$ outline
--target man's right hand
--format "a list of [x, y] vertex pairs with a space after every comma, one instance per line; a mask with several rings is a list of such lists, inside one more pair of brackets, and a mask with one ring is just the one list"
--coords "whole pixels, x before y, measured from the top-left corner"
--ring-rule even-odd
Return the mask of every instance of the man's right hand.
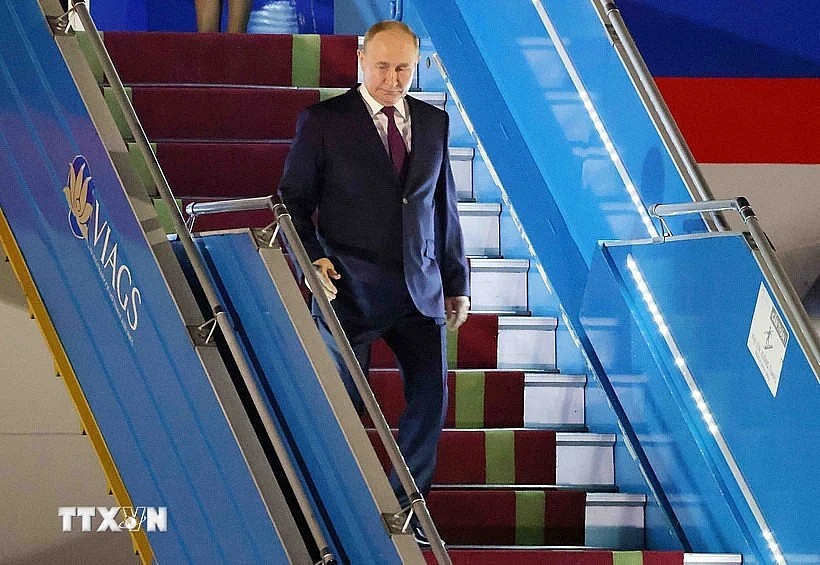
[[[331, 261], [327, 258], [320, 258], [313, 262], [314, 267], [323, 287], [324, 292], [328, 299], [332, 301], [337, 295], [337, 289], [331, 280], [337, 280], [341, 278], [340, 274], [336, 272], [335, 268]], [[305, 277], [305, 282], [311, 292], [313, 292], [307, 277]]]

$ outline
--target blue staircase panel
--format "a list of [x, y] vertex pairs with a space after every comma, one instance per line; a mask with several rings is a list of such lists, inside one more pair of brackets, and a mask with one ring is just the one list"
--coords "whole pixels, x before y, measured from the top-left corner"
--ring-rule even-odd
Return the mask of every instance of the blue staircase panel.
[[[564, 217], [575, 242], [589, 264], [599, 239], [635, 239], [653, 234], [642, 208], [658, 202], [691, 200], [613, 49], [608, 44], [609, 38], [590, 2], [571, 2], [545, 6], [562, 42], [556, 47], [534, 6], [523, 6], [513, 10], [497, 10], [497, 4], [491, 1], [430, 3], [425, 0], [413, 1], [446, 67], [449, 76], [496, 168], [502, 167], [501, 160], [532, 158], [539, 173]], [[544, 189], [533, 183], [521, 186], [502, 173], [502, 179], [515, 207], [521, 214], [526, 207], [538, 208], [539, 191]], [[616, 151], [639, 195], [641, 205], [636, 207], [611, 157]], [[566, 48], [572, 70], [577, 73], [588, 103], [571, 79], [558, 47]], [[675, 221], [677, 233], [699, 228], [686, 221]], [[495, 147], [504, 144], [503, 155]]]
[[[591, 1], [564, 2], [553, 0], [539, 0], [549, 20], [559, 34], [561, 42], [589, 97], [591, 105], [600, 118], [645, 206], [659, 203], [684, 202], [692, 199], [635, 89]], [[606, 142], [594, 131], [594, 124], [583, 101], [573, 94], [577, 89], [564, 77], [555, 87], [545, 88], [545, 93], [552, 92], [569, 97], [565, 104], [572, 107], [571, 116], [561, 122], [564, 127], [583, 128], [584, 132], [574, 142], [568, 139], [575, 153], [593, 149], [602, 150], [599, 156], [589, 155], [578, 160], [589, 177], [583, 174], [583, 187], [596, 192], [598, 206], [613, 205], [609, 215], [612, 228], [620, 222], [613, 221], [617, 211], [613, 206], [628, 206], [621, 179], [617, 177], [610, 163], [600, 162], [607, 152]], [[704, 222], [692, 218], [675, 220], [675, 233], [705, 232]], [[598, 239], [630, 239], [626, 234], [630, 229], [645, 236], [647, 232], [636, 226], [625, 224], [611, 231], [610, 235], [598, 232]], [[556, 61], [552, 50], [557, 46], [551, 40], [545, 49], [550, 53], [548, 59], [555, 70], [550, 72], [559, 76], [564, 66]], [[613, 201], [606, 193], [607, 187], [622, 196]], [[600, 181], [589, 181], [599, 175]], [[536, 24], [533, 34], [539, 32]]]
[[[587, 299], [582, 319], [586, 333], [606, 370], [608, 381], [615, 391], [657, 475], [661, 478], [663, 491], [670, 500], [676, 516], [685, 529], [686, 538], [694, 551], [750, 553], [750, 549], [722, 497], [722, 493], [708, 476], [705, 484], [698, 483], [699, 469], [703, 466], [698, 445], [687, 433], [677, 438], [671, 431], [675, 429], [686, 429], [686, 423], [678, 412], [677, 404], [670, 396], [658, 369], [653, 365], [654, 357], [643, 341], [639, 330], [629, 323], [631, 314], [628, 305], [619, 299], [611, 276], [602, 258], [595, 259], [587, 286]], [[599, 432], [620, 434], [620, 429], [612, 414], [603, 386], [594, 378], [587, 382], [585, 411], [587, 426]], [[620, 441], [620, 435], [615, 450], [618, 489], [627, 492], [644, 492], [652, 501], [653, 495], [626, 445]], [[656, 549], [682, 548], [669, 529], [667, 519], [656, 505], [646, 505], [645, 528], [648, 547]]]
[[[589, 304], [611, 300], [614, 290], [599, 262], [599, 241], [645, 239], [657, 232], [644, 210], [656, 202], [683, 202], [692, 200], [642, 105], [591, 2], [557, 2], [542, 0], [502, 11], [491, 0], [412, 0], [412, 5], [447, 69], [447, 78], [460, 99], [518, 217], [549, 282], [598, 382], [592, 382], [593, 396], [610, 404], [597, 410], [592, 402], [591, 421], [604, 427], [614, 425], [611, 385], [628, 412], [620, 424], [627, 435], [637, 432], [663, 487], [658, 505], [647, 509], [647, 546], [664, 549], [677, 544], [661, 507], [670, 500], [695, 551], [737, 551], [754, 560], [773, 561], [760, 529], [742, 503], [742, 493], [716, 469], [705, 473], [697, 468], [703, 448], [689, 431], [692, 418], [676, 408], [678, 401], [668, 390], [654, 390], [659, 381], [648, 362], [655, 358], [637, 332], [616, 333], [629, 327], [602, 316], [592, 316]], [[693, 234], [706, 231], [701, 219], [670, 218], [673, 233]], [[634, 463], [625, 474], [630, 490], [645, 491]], [[782, 547], [790, 535], [774, 528], [781, 515], [776, 514], [767, 522]], [[668, 478], [664, 461], [672, 457], [674, 472], [681, 472], [680, 483]], [[667, 445], [665, 438], [679, 429], [690, 439]], [[577, 296], [580, 287], [586, 287], [583, 310]], [[509, 217], [502, 221], [502, 234], [511, 232]], [[618, 449], [619, 460], [628, 460], [625, 448]], [[759, 281], [760, 271], [755, 264], [752, 271]], [[728, 287], [741, 275], [732, 273]], [[711, 310], [697, 305], [699, 315]], [[702, 498], [686, 500], [686, 492]], [[717, 284], [706, 276], [702, 284]], [[628, 317], [630, 303], [620, 315]], [[668, 408], [673, 416], [661, 417]]]
[[[397, 563], [401, 560], [381, 518], [380, 511], [362, 474], [360, 465], [316, 374], [314, 363], [307, 355], [303, 339], [293, 327], [293, 323], [250, 234], [250, 232], [207, 235], [196, 240], [209, 262], [215, 282], [222, 291], [224, 303], [232, 317], [255, 370], [258, 384], [266, 391], [270, 411], [277, 416], [281, 432], [300, 465], [306, 490], [314, 492], [314, 502], [330, 533], [343, 562], [358, 563]], [[351, 416], [355, 413], [351, 403], [349, 409]], [[316, 342], [321, 342], [316, 331]]]
[[[554, 189], [523, 134], [523, 127], [544, 128], [544, 124], [516, 122], [507, 103], [507, 89], [520, 87], [519, 83], [500, 85], [488, 65], [495, 46], [478, 44], [473, 38], [473, 30], [466, 21], [466, 12], [481, 7], [461, 5], [452, 1], [436, 2], [424, 0], [413, 0], [411, 14], [416, 14], [423, 23], [446, 67], [448, 78], [457, 93], [486, 151], [532, 247], [526, 247], [507, 207], [502, 214], [501, 230], [502, 248], [505, 256], [513, 249], [542, 267], [547, 280], [541, 280], [537, 286], [552, 289], [552, 299], [542, 302], [531, 300], [530, 307], [536, 314], [546, 313], [560, 303], [561, 319], [557, 340], [559, 369], [566, 373], [587, 373], [596, 378], [601, 378], [602, 367], [597, 360], [578, 317], [589, 272], [588, 262], [597, 244], [597, 214], [589, 214], [573, 228], [583, 237], [577, 240], [559, 200], [561, 189], [570, 194], [571, 199], [579, 199], [579, 190], [570, 182], [558, 182]], [[471, 22], [477, 26], [485, 25], [495, 29], [499, 43], [519, 40], [504, 39], [508, 32], [515, 38], [517, 25], [530, 26], [514, 9], [501, 12], [495, 6], [482, 12], [486, 20]], [[670, 543], [669, 527], [667, 523], [658, 528], [660, 536], [647, 532], [647, 547], [659, 549], [680, 548], [679, 542]], [[605, 418], [598, 419], [592, 431], [610, 430], [618, 422], [612, 408], [608, 407]], [[558, 167], [574, 155], [567, 155], [558, 147], [554, 147], [549, 159]], [[646, 483], [632, 492], [648, 493]], [[534, 18], [531, 7], [522, 5], [521, 9]], [[497, 21], [507, 15], [513, 17], [512, 21]], [[656, 500], [650, 497], [647, 506], [657, 505]], [[626, 463], [635, 468], [636, 462], [631, 460]], [[583, 194], [594, 198], [594, 193], [589, 191]]]
[[[757, 308], [770, 320], [771, 307], [757, 306], [760, 292], [772, 295], [742, 234], [676, 239], [662, 244], [640, 243], [604, 243], [594, 266], [583, 314], [588, 335], [595, 346], [615, 351], [606, 362], [608, 375], [629, 375], [617, 388], [636, 430], [662, 440], [656, 448], [649, 447], [653, 463], [660, 466], [667, 494], [684, 505], [686, 501], [697, 501], [696, 507], [680, 509], [687, 532], [709, 551], [734, 551], [744, 545], [747, 556], [765, 562], [775, 562], [768, 537], [770, 533], [787, 560], [817, 560], [820, 525], [814, 515], [820, 496], [818, 489], [820, 454], [815, 447], [820, 440], [820, 384], [786, 321], [785, 350], [777, 386], [769, 385], [748, 344], [763, 330], [752, 324]], [[632, 272], [640, 272], [659, 312], [654, 317], [641, 292], [639, 278]], [[658, 316], [669, 330], [669, 339], [664, 337]], [[781, 320], [785, 320], [781, 308], [774, 306]], [[691, 387], [685, 379], [686, 370], [692, 377]], [[776, 331], [760, 339], [776, 339]], [[733, 464], [740, 470], [738, 476], [732, 473]], [[725, 452], [720, 449], [721, 436], [725, 442]], [[604, 331], [599, 321], [609, 321]], [[677, 356], [669, 341], [681, 352]]]
[[[252, 479], [149, 246], [37, 3], [0, 3], [0, 33], [4, 38], [0, 56], [0, 169], [5, 186], [0, 191], [0, 206], [8, 221], [133, 504], [168, 508], [168, 532], [148, 532], [147, 536], [158, 561], [179, 563], [285, 561], [288, 557]], [[72, 215], [64, 192], [71, 163], [77, 155], [84, 155], [85, 173], [93, 178], [85, 203], [93, 207], [92, 216], [79, 221]], [[87, 227], [87, 234], [78, 231], [80, 223]]]

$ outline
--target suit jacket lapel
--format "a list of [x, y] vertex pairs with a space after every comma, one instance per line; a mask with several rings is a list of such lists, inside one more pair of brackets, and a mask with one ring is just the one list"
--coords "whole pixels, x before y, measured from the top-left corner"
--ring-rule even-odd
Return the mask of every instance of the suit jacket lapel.
[[362, 137], [367, 141], [362, 149], [368, 151], [372, 157], [372, 162], [390, 172], [398, 180], [398, 176], [393, 166], [392, 160], [385, 147], [381, 137], [367, 106], [357, 89], [353, 88], [345, 95], [349, 97], [349, 102], [354, 118], [354, 129], [364, 130], [366, 132]]
[[410, 185], [415, 173], [418, 174], [418, 168], [423, 166], [425, 161], [424, 156], [425, 151], [430, 151], [436, 147], [435, 141], [430, 139], [431, 131], [425, 122], [425, 117], [424, 112], [420, 111], [418, 101], [410, 96], [406, 96], [411, 122], [411, 147], [408, 157], [407, 169], [406, 174], [407, 182], [406, 193], [412, 192], [415, 187]]

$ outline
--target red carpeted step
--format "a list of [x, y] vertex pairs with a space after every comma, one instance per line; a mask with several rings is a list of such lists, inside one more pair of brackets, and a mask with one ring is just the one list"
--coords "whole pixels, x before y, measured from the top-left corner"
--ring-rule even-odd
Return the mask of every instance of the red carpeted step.
[[[437, 467], [433, 480], [434, 484], [443, 485], [485, 484], [554, 485], [556, 477], [556, 433], [549, 430], [459, 430], [445, 429], [442, 434], [437, 455]], [[389, 470], [391, 466], [388, 456], [375, 430], [370, 429], [368, 433], [377, 455], [385, 470]]]
[[[448, 371], [448, 407], [444, 426], [450, 428], [514, 428], [523, 427], [524, 398], [524, 373], [520, 371]], [[398, 425], [398, 419], [404, 407], [403, 386], [398, 370], [378, 369], [370, 372], [370, 384], [389, 424], [394, 427]]]
[[359, 36], [347, 35], [334, 35], [330, 36], [322, 35], [321, 39], [320, 60], [320, 74], [319, 83], [315, 86], [347, 88], [355, 86], [358, 81], [358, 61], [357, 52], [359, 45]]
[[266, 196], [275, 194], [290, 147], [290, 141], [279, 142], [239, 143], [164, 142], [157, 143], [156, 154], [163, 171], [176, 197], [186, 199], [216, 198], [221, 199]]
[[[450, 369], [482, 369], [493, 368], [497, 366], [498, 315], [490, 314], [471, 313], [464, 324], [457, 331], [448, 331], [448, 365]], [[373, 346], [371, 356], [371, 366], [375, 368], [391, 368], [396, 367], [396, 362], [392, 353], [383, 341], [379, 340]]]
[[[290, 35], [144, 32], [105, 32], [104, 38], [105, 45], [124, 83], [225, 84], [287, 86], [293, 85], [293, 66], [307, 67], [308, 73], [296, 73], [300, 77], [315, 76], [320, 84], [295, 84], [301, 86], [350, 87], [357, 82], [357, 64], [356, 53], [358, 37], [351, 35], [302, 36], [298, 49], [294, 50], [294, 37]], [[306, 36], [316, 41], [305, 41]], [[294, 52], [297, 59], [294, 66]]]
[[581, 491], [532, 489], [528, 490], [494, 489], [490, 488], [463, 489], [434, 488], [427, 497], [428, 506], [442, 538], [451, 545], [540, 545], [583, 546], [585, 541], [586, 493]]
[[[683, 565], [684, 561], [684, 555], [682, 552], [666, 551], [641, 551], [642, 563], [644, 565]], [[625, 555], [630, 552], [613, 552], [613, 555]]]
[[[684, 555], [680, 552], [655, 552], [651, 551], [635, 552], [618, 552], [599, 550], [546, 550], [524, 549], [449, 549], [448, 553], [454, 565], [532, 565], [536, 564], [553, 565], [623, 565], [627, 563], [631, 565], [684, 565]], [[425, 560], [432, 565], [437, 562], [431, 550], [425, 550]]]
[[123, 83], [189, 83], [271, 85], [287, 86], [291, 84], [291, 57], [282, 54], [290, 54], [292, 49], [292, 35], [147, 32], [143, 33], [123, 32], [104, 32], [104, 43]]
[[222, 87], [133, 87], [132, 92], [132, 102], [145, 132], [152, 141], [167, 139], [203, 140], [287, 140], [293, 137], [297, 116], [302, 109], [319, 101], [319, 91], [315, 89], [298, 89]]

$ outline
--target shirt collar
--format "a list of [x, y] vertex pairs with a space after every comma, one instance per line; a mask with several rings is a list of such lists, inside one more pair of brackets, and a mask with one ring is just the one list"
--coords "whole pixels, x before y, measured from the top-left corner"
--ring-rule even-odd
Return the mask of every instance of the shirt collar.
[[[369, 92], [363, 83], [359, 85], [358, 89], [362, 97], [370, 110], [371, 115], [375, 115], [380, 112], [383, 107], [383, 105], [376, 100]], [[407, 116], [407, 104], [404, 96], [396, 106], [396, 112], [405, 120]]]

